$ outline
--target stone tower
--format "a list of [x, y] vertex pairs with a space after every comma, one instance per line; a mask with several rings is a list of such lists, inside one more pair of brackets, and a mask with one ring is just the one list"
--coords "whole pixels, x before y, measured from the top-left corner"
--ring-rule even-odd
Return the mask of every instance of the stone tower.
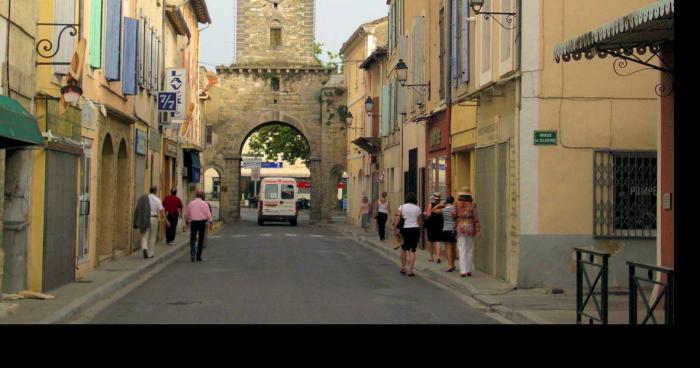
[[284, 124], [295, 128], [306, 140], [310, 148], [311, 210], [310, 217], [312, 222], [330, 221], [332, 209], [337, 208], [337, 186], [346, 164], [346, 96], [343, 76], [337, 74], [335, 68], [326, 67], [316, 61], [313, 54], [314, 34], [314, 0], [238, 0], [236, 61], [234, 65], [217, 67], [219, 83], [210, 89], [210, 101], [207, 106], [207, 120], [212, 126], [217, 141], [204, 152], [202, 169], [215, 168], [221, 176], [221, 191], [220, 212], [225, 222], [240, 220], [240, 204], [242, 199], [240, 170], [243, 146], [248, 137], [260, 127], [270, 124]]
[[314, 0], [238, 0], [237, 15], [236, 64], [270, 64], [283, 62], [289, 64], [303, 65], [316, 64], [313, 54], [313, 47], [315, 35], [315, 5]]

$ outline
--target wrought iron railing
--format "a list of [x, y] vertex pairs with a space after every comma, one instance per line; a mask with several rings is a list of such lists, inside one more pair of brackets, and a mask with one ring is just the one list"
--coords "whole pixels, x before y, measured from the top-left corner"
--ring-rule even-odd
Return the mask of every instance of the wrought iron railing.
[[[583, 317], [589, 318], [589, 324], [593, 324], [596, 321], [602, 324], [608, 324], [608, 267], [610, 254], [577, 248], [575, 248], [576, 254], [576, 323], [581, 325]], [[592, 299], [598, 316], [587, 313], [586, 308]], [[595, 275], [593, 283], [585, 266], [587, 265], [598, 270]], [[596, 288], [600, 283], [600, 304], [596, 296]], [[586, 282], [585, 299], [584, 298], [584, 281]]]
[[[641, 324], [646, 324], [651, 321], [655, 324], [659, 324], [655, 315], [656, 309], [660, 306], [663, 299], [664, 320], [664, 324], [673, 324], [674, 300], [674, 270], [669, 268], [662, 267], [631, 262], [627, 262], [629, 273], [629, 324], [633, 325], [640, 324], [638, 316], [638, 298], [641, 297], [646, 312]], [[653, 293], [648, 300], [642, 287], [642, 283], [658, 286], [657, 294], [652, 303]], [[636, 273], [638, 269], [647, 270], [646, 275], [639, 277]], [[654, 278], [657, 274], [663, 277]]]

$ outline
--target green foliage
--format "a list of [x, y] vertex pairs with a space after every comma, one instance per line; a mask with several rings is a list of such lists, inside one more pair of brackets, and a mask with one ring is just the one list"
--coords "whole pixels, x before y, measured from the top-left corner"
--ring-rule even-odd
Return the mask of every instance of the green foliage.
[[285, 161], [293, 163], [299, 159], [303, 161], [306, 166], [309, 167], [310, 150], [304, 137], [295, 129], [287, 125], [279, 124], [274, 124], [262, 127], [249, 138], [250, 155], [256, 157], [264, 157], [266, 160], [275, 161], [280, 158]]
[[317, 63], [321, 64], [326, 67], [332, 67], [340, 73], [344, 70], [342, 64], [339, 59], [339, 55], [334, 53], [330, 51], [325, 51], [328, 58], [329, 62], [325, 63], [322, 61], [320, 57], [324, 52], [323, 48], [324, 44], [319, 42], [314, 42], [314, 58], [317, 62]]

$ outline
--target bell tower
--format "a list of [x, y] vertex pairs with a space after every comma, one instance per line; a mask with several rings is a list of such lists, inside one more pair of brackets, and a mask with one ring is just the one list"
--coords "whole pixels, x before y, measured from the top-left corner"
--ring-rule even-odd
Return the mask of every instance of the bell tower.
[[237, 0], [237, 9], [236, 64], [255, 65], [313, 65], [317, 64], [313, 56], [313, 46], [315, 38], [315, 0]]

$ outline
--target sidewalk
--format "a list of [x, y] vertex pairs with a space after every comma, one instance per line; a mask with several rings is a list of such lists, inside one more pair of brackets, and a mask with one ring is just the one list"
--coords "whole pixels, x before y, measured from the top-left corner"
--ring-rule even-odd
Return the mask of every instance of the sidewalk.
[[[419, 250], [416, 256], [415, 271], [417, 275], [447, 288], [457, 295], [473, 301], [489, 312], [494, 312], [515, 323], [522, 324], [576, 324], [576, 289], [556, 290], [556, 294], [549, 289], [517, 289], [515, 286], [489, 276], [478, 271], [472, 272], [473, 277], [461, 278], [458, 271], [451, 273], [444, 272], [447, 268], [446, 258], [443, 263], [429, 262], [427, 251]], [[378, 235], [374, 232], [365, 233], [362, 229], [343, 223], [322, 224], [336, 230], [356, 240], [394, 262], [400, 267], [400, 251], [393, 249], [392, 235], [384, 242], [378, 241]], [[628, 298], [625, 291], [611, 290], [609, 296], [609, 324], [628, 324]], [[592, 310], [586, 309], [591, 315], [596, 313]], [[594, 309], [592, 299], [588, 304]]]
[[[176, 244], [168, 247], [163, 240], [156, 244], [155, 258], [144, 259], [141, 250], [108, 263], [99, 268], [87, 273], [83, 278], [46, 293], [56, 298], [47, 300], [27, 299], [0, 302], [0, 324], [54, 324], [69, 323], [74, 320], [82, 313], [102, 300], [111, 296], [138, 281], [142, 281], [149, 278], [181, 257], [189, 251], [189, 232], [178, 233]], [[221, 227], [220, 223], [215, 225], [212, 235]]]

